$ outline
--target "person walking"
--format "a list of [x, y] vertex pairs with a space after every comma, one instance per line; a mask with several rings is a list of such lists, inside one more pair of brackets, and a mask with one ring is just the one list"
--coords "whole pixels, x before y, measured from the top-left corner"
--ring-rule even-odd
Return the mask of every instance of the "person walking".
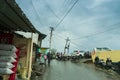
[[51, 56], [50, 52], [47, 53], [48, 65], [50, 65], [51, 57]]

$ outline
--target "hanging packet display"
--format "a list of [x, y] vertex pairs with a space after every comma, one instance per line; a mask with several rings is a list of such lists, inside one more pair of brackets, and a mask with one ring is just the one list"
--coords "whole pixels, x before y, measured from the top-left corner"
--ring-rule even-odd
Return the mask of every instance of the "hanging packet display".
[[6, 44], [0, 44], [0, 50], [3, 50], [16, 52], [17, 50], [15, 46], [14, 45]]
[[14, 65], [8, 62], [0, 62], [0, 68], [7, 68], [12, 69], [10, 68], [16, 67]]
[[10, 74], [14, 73], [11, 69], [7, 68], [0, 68], [0, 74]]
[[16, 53], [13, 51], [0, 50], [0, 56], [10, 56], [14, 58], [17, 58]]
[[8, 62], [13, 63], [11, 62], [16, 62], [16, 61], [13, 57], [9, 56], [0, 56], [0, 62]]

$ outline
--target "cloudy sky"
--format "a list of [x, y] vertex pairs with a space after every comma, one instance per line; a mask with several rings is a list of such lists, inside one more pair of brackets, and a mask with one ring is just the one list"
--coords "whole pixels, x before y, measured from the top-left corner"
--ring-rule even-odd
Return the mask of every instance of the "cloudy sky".
[[[42, 46], [44, 47], [48, 47], [49, 45], [49, 38], [50, 30], [49, 28], [50, 26], [55, 28], [54, 32], [53, 30], [52, 44], [52, 48], [56, 48], [59, 51], [63, 51], [64, 49], [65, 43], [66, 41], [65, 40], [68, 36], [70, 39], [71, 44], [70, 47], [70, 52], [71, 52], [78, 49], [81, 50], [91, 50], [95, 47], [107, 47], [113, 49], [120, 49], [120, 8], [120, 0], [16, 0], [16, 1], [21, 8], [32, 23], [35, 27], [37, 29], [41, 32], [47, 35], [47, 36], [44, 40]], [[62, 18], [63, 20], [58, 26], [57, 24], [62, 20]], [[74, 6], [70, 11], [70, 9], [74, 4]], [[64, 16], [66, 17], [63, 19]], [[74, 3], [77, 2], [76, 4]]]

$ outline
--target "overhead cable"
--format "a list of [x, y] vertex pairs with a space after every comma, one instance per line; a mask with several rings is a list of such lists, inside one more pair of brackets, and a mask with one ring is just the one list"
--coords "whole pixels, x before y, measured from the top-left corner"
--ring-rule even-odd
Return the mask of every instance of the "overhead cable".
[[114, 27], [113, 26], [120, 24], [120, 22], [118, 23], [116, 23], [109, 26], [108, 27], [112, 26], [112, 27], [106, 30], [94, 33], [86, 36], [82, 36], [82, 37], [76, 39], [72, 39], [72, 40], [83, 39], [81, 38], [86, 38], [97, 35], [102, 34], [109, 31], [116, 29], [117, 29], [118, 26]]
[[56, 29], [61, 23], [70, 12], [73, 8], [75, 5], [79, 0], [76, 0], [71, 7], [63, 17], [58, 23], [55, 28]]
[[31, 5], [32, 3], [33, 8], [39, 19], [42, 26], [44, 25], [42, 24], [40, 19], [41, 19], [33, 3], [33, 0], [31, 0]]
[[49, 5], [46, 0], [42, 0], [46, 3], [46, 6], [52, 13], [57, 19], [61, 19], [59, 17]]

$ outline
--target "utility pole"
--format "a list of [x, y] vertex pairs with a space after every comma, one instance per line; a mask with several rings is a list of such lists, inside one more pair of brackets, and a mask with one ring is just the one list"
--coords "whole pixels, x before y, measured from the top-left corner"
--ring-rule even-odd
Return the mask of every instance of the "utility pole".
[[68, 54], [69, 52], [70, 42], [69, 40], [67, 51]]
[[66, 40], [64, 51], [64, 55], [66, 52], [67, 50], [67, 53], [69, 53], [70, 41], [69, 36]]
[[54, 30], [54, 27], [50, 27], [50, 36], [49, 47], [49, 51], [51, 51], [51, 44], [52, 38], [52, 34]]

